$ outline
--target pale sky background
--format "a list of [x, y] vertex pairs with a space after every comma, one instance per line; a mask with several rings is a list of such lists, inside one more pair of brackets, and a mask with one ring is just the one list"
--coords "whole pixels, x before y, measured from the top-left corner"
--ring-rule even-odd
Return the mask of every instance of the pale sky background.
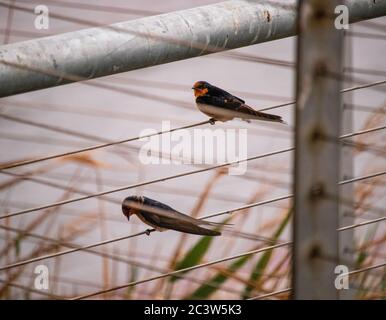
[[[161, 120], [170, 120], [173, 127], [204, 121], [208, 118], [196, 109], [191, 87], [196, 80], [205, 80], [232, 92], [247, 92], [244, 97], [248, 104], [258, 109], [293, 99], [295, 74], [292, 69], [273, 65], [229, 59], [216, 54], [119, 74], [94, 80], [178, 100], [191, 109], [77, 83], [18, 95], [0, 100], [1, 112], [7, 114], [112, 140], [138, 136], [143, 129], [161, 129]], [[186, 165], [140, 165], [137, 152], [121, 148], [131, 157], [129, 162], [110, 152], [117, 148], [106, 148], [90, 153], [90, 157], [100, 162], [97, 178], [104, 184], [101, 190], [97, 187], [95, 168], [73, 161], [50, 161], [9, 170], [18, 173], [54, 165], [51, 171], [36, 176], [46, 180], [68, 185], [73, 178], [77, 187], [92, 193], [193, 170], [197, 167]], [[247, 203], [258, 190], [266, 190], [257, 201], [291, 193], [292, 152], [250, 162], [247, 177], [224, 176], [217, 181], [200, 215], [236, 208]], [[0, 163], [68, 151], [97, 143], [22, 124], [0, 119]], [[119, 205], [99, 201], [95, 198], [63, 206], [56, 214], [56, 221], [42, 225], [33, 232], [57, 239], [63, 224], [73, 224], [76, 216], [101, 210], [111, 217], [102, 236], [97, 223], [94, 230], [72, 241], [78, 244], [86, 244], [143, 231], [148, 228], [134, 217], [129, 224], [123, 216]], [[166, 203], [180, 211], [190, 214], [205, 186], [215, 173], [211, 171], [112, 194], [109, 196], [119, 201], [131, 194], [145, 195]], [[292, 134], [288, 131], [293, 125], [293, 105], [271, 111], [282, 116], [289, 124], [288, 128], [278, 125], [249, 124], [237, 120], [224, 124], [218, 124], [214, 128], [248, 128], [248, 157], [292, 146]], [[164, 267], [180, 238], [180, 233], [172, 231], [122, 241], [102, 247], [146, 263], [153, 254], [160, 254], [158, 267]], [[0, 192], [1, 214], [58, 201], [64, 191], [30, 182], [24, 182]], [[379, 81], [386, 78], [386, 40], [352, 37], [352, 65], [359, 68], [383, 71], [383, 75], [354, 74], [355, 78], [365, 82]], [[51, 19], [49, 30], [35, 30], [34, 15], [14, 10], [9, 43], [82, 29], [82, 25]], [[85, 280], [98, 284], [102, 283], [100, 257], [82, 252], [77, 252], [60, 258], [60, 275]], [[161, 12], [169, 12], [217, 2], [206, 0], [135, 1], [73, 0], [66, 2], [95, 4]], [[40, 1], [16, 1], [32, 8], [38, 4], [47, 4], [51, 12], [95, 21], [103, 25], [140, 18], [136, 15], [67, 8]], [[296, 38], [292, 37], [234, 50], [258, 56], [295, 62]], [[289, 205], [289, 201], [282, 201], [274, 204], [253, 208], [241, 230], [265, 236], [270, 235], [258, 232], [263, 222], [283, 213], [277, 208]], [[250, 240], [240, 239], [230, 252], [225, 250], [230, 237], [224, 236], [216, 239], [212, 249], [205, 259], [212, 260], [249, 250], [256, 244]], [[375, 109], [385, 103], [385, 85], [370, 89], [360, 90], [351, 95], [354, 103]], [[354, 177], [386, 168], [384, 159], [364, 153], [355, 159]], [[55, 294], [71, 295], [94, 291], [91, 287], [62, 285], [55, 286]], [[386, 18], [372, 20], [385, 26], [385, 30], [376, 30], [360, 23], [350, 27], [350, 31], [386, 35]], [[128, 269], [120, 263], [110, 280], [111, 286], [129, 282]], [[40, 212], [33, 212], [9, 219], [9, 226], [24, 228]], [[361, 129], [371, 112], [354, 111], [353, 131]], [[0, 7], [0, 42], [4, 43], [8, 11]], [[95, 117], [75, 112], [92, 113], [92, 110], [115, 113], [115, 117]], [[21, 258], [34, 248], [34, 241], [22, 241]], [[184, 247], [188, 249], [200, 237], [189, 236]], [[25, 284], [31, 283], [28, 277], [36, 263], [25, 269]], [[384, 188], [380, 188], [381, 201], [376, 204], [380, 207], [385, 204]], [[156, 273], [140, 269], [139, 279]], [[383, 130], [377, 134], [376, 142], [381, 143], [386, 134]], [[257, 99], [253, 94], [273, 95], [271, 99]], [[52, 258], [41, 262], [51, 268], [55, 267]], [[264, 184], [264, 179], [280, 181], [280, 185]], [[14, 261], [16, 256], [1, 260], [1, 265]], [[217, 298], [233, 298], [232, 294], [220, 293]], [[151, 290], [152, 285], [143, 284], [141, 288], [145, 291]], [[2, 229], [0, 243], [4, 243], [5, 233]], [[8, 181], [9, 177], [1, 175], [0, 182]], [[141, 146], [144, 142], [132, 142], [132, 146]], [[283, 239], [289, 239], [291, 233], [287, 231]], [[21, 297], [15, 289], [15, 298]], [[46, 143], [35, 142], [44, 139]], [[0, 272], [1, 279], [6, 273]], [[76, 193], [69, 197], [79, 197]], [[145, 294], [137, 298], [147, 298]]]

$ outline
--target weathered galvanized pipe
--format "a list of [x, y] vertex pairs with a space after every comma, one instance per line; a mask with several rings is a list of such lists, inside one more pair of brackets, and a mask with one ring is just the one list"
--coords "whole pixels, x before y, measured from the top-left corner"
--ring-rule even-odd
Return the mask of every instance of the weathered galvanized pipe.
[[[281, 1], [232, 0], [226, 2], [119, 23], [110, 26], [94, 28], [11, 44], [0, 47], [0, 97], [41, 89], [81, 80], [95, 78], [180, 60], [269, 41], [295, 35], [296, 27], [296, 1]], [[386, 15], [386, 0], [346, 0], [350, 13], [350, 22], [354, 22]], [[95, 22], [79, 20], [85, 24], [95, 26]], [[68, 17], [69, 21], [77, 19]]]
[[[300, 22], [300, 30], [297, 49], [297, 89], [294, 175], [294, 228], [293, 237], [295, 245], [293, 251], [293, 299], [338, 299], [338, 289], [335, 284], [335, 267], [339, 264], [338, 251], [338, 235], [336, 231], [339, 227], [339, 201], [332, 200], [329, 195], [339, 195], [339, 165], [340, 145], [336, 143], [330, 143], [320, 137], [330, 136], [338, 138], [340, 134], [341, 104], [341, 89], [340, 72], [343, 68], [343, 33], [336, 29], [328, 15], [340, 4], [340, 0], [300, 0], [299, 16]], [[337, 73], [338, 77], [330, 75]]]

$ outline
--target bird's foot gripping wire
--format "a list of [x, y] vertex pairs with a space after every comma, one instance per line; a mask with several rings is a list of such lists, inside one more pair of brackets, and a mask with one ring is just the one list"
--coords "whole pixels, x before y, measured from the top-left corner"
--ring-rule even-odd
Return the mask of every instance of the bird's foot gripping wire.
[[145, 232], [147, 236], [151, 236], [150, 235], [153, 230], [151, 229], [147, 229]]
[[213, 118], [210, 118], [209, 121], [210, 124], [213, 125], [214, 125], [217, 120]]

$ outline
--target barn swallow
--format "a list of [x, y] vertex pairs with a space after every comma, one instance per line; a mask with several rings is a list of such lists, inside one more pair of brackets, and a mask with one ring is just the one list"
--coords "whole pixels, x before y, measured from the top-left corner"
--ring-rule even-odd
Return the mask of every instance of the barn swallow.
[[[122, 209], [123, 213], [129, 221], [131, 215], [136, 214], [141, 221], [159, 231], [164, 231], [170, 229], [182, 232], [199, 235], [216, 236], [222, 235], [219, 231], [204, 228], [200, 225], [206, 226], [217, 227], [227, 225], [224, 224], [206, 221], [200, 219], [196, 219], [177, 211], [169, 206], [155, 200], [142, 196], [128, 196], [122, 203]], [[147, 230], [147, 234], [150, 235], [150, 230]]]
[[249, 122], [249, 120], [258, 120], [285, 123], [280, 116], [261, 112], [255, 110], [246, 104], [245, 101], [223, 90], [204, 81], [198, 81], [193, 86], [194, 94], [196, 98], [196, 105], [199, 110], [210, 117], [210, 123], [213, 124], [217, 121], [221, 121], [223, 122], [231, 120], [235, 118], [240, 118], [245, 121]]

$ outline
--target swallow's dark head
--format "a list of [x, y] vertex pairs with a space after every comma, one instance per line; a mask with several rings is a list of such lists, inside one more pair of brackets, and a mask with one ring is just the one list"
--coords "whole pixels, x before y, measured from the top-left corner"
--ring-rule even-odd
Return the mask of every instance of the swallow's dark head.
[[143, 197], [137, 196], [130, 196], [126, 198], [125, 198], [123, 202], [122, 203], [122, 211], [123, 213], [127, 218], [129, 221], [132, 214], [137, 214], [139, 210], [139, 207], [142, 203], [143, 205]]
[[195, 98], [196, 97], [202, 96], [206, 94], [210, 91], [212, 87], [208, 82], [204, 81], [196, 81], [192, 88], [194, 91]]

